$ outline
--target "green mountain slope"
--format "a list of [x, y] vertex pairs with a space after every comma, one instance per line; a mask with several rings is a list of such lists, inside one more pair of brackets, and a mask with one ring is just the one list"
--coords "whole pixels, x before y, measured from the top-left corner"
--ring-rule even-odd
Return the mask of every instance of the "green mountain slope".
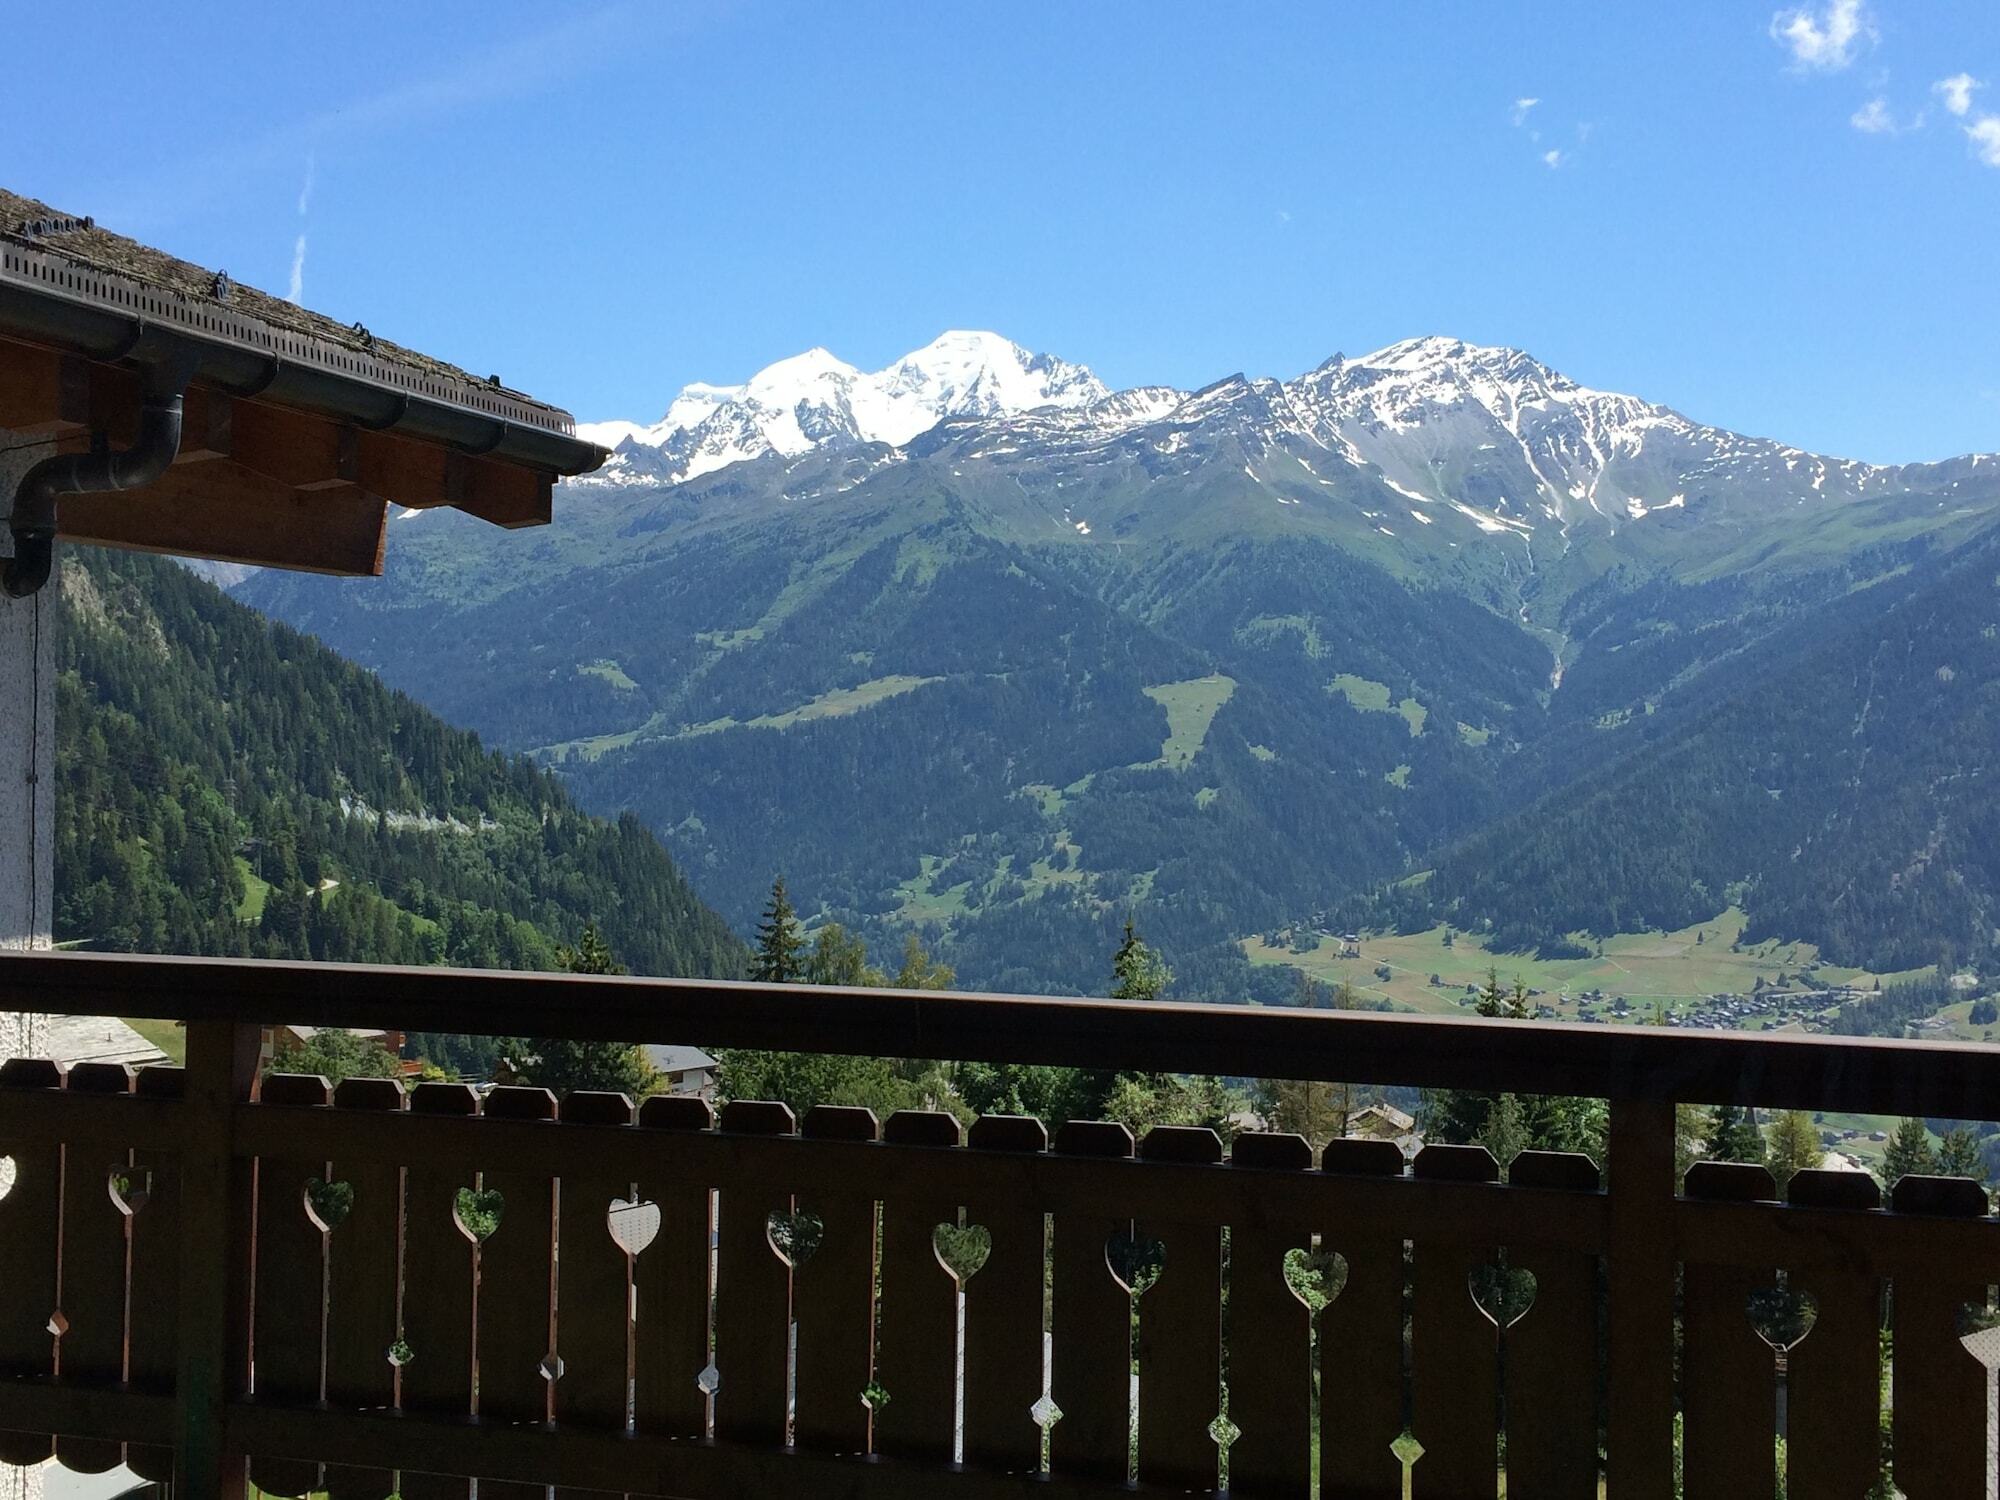
[[557, 780], [527, 762], [493, 753], [311, 639], [268, 621], [176, 565], [147, 556], [74, 549], [65, 558], [58, 694], [56, 935], [59, 941], [112, 949], [543, 968], [594, 919], [616, 952], [638, 973], [725, 976], [741, 972], [742, 947], [722, 919], [703, 905], [656, 839], [630, 816], [610, 823], [579, 811]]
[[1621, 753], [1449, 852], [1426, 883], [1392, 892], [1381, 906], [1403, 924], [1489, 924], [1502, 946], [1554, 943], [1565, 933], [1682, 927], [1738, 903], [1748, 914], [1745, 942], [1774, 937], [1812, 941], [1834, 962], [1900, 969], [1979, 957], [1993, 948], [2000, 893], [2000, 529], [1991, 529], [1958, 550], [1926, 560], [1874, 586], [1820, 602], [1714, 669], [1682, 699], [1624, 724], [1607, 738]]

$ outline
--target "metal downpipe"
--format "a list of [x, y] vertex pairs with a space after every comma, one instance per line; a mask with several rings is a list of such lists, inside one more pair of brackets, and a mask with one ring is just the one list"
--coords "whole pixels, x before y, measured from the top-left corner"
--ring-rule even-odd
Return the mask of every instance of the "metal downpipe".
[[40, 591], [51, 575], [60, 499], [67, 495], [106, 493], [142, 488], [162, 477], [180, 450], [184, 393], [195, 366], [190, 353], [176, 350], [168, 357], [146, 365], [138, 436], [132, 447], [116, 452], [107, 451], [101, 434], [93, 434], [93, 447], [88, 453], [54, 456], [37, 463], [24, 474], [16, 491], [8, 523], [15, 552], [0, 571], [0, 591], [19, 600]]

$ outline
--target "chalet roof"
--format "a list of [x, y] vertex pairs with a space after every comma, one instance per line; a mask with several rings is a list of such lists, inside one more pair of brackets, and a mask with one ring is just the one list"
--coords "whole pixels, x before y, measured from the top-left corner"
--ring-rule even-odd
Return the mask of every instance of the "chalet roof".
[[134, 1067], [142, 1067], [169, 1061], [166, 1054], [122, 1021], [108, 1017], [72, 1016], [51, 1016], [45, 1018], [44, 1054], [68, 1066], [84, 1063], [124, 1063]]
[[126, 449], [145, 432], [147, 381], [171, 382], [175, 406], [162, 404], [142, 482], [67, 484], [25, 511], [19, 494], [8, 522], [17, 542], [37, 542], [42, 562], [24, 565], [8, 587], [32, 593], [58, 540], [354, 576], [380, 574], [388, 506], [455, 509], [508, 528], [548, 524], [556, 478], [588, 472], [604, 462], [607, 450], [578, 436], [569, 413], [504, 385], [294, 304], [26, 197], [0, 189], [0, 427], [21, 438], [61, 445], [53, 462], [81, 462], [80, 454]]
[[435, 380], [462, 385], [472, 392], [501, 394], [543, 413], [558, 429], [572, 433], [575, 425], [566, 412], [450, 363], [374, 336], [362, 325], [344, 323], [106, 229], [87, 217], [68, 214], [47, 204], [0, 188], [0, 239], [33, 252], [130, 280], [195, 304], [226, 310], [281, 330], [315, 339]]
[[697, 1047], [671, 1044], [645, 1044], [642, 1049], [649, 1064], [660, 1073], [674, 1074], [715, 1068], [719, 1066], [716, 1059]]

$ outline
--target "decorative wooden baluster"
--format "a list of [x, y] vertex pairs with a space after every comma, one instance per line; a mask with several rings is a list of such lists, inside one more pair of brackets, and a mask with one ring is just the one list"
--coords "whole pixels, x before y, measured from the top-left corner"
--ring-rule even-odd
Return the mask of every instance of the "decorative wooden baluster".
[[[715, 1367], [721, 1379], [715, 1402], [715, 1429], [718, 1440], [769, 1447], [785, 1442], [789, 1362], [790, 1270], [769, 1242], [768, 1221], [774, 1208], [790, 1212], [790, 1199], [774, 1203], [756, 1188], [724, 1188], [720, 1195], [715, 1322]], [[787, 1105], [774, 1102], [733, 1101], [722, 1107], [720, 1124], [723, 1132], [776, 1137], [795, 1133], [795, 1119]]]
[[[309, 1211], [308, 1184], [326, 1177], [325, 1160], [265, 1156], [257, 1163], [256, 1256], [254, 1331], [254, 1395], [262, 1402], [311, 1407], [321, 1397], [326, 1235], [321, 1222]], [[319, 1488], [319, 1465], [313, 1461], [253, 1454], [250, 1463], [251, 1482], [270, 1495], [301, 1496]], [[314, 1075], [272, 1074], [263, 1079], [258, 1108], [330, 1107], [332, 1093], [325, 1079]]]
[[[1775, 1487], [1776, 1383], [1773, 1349], [1756, 1333], [1748, 1312], [1751, 1292], [1772, 1285], [1772, 1271], [1687, 1261], [1683, 1266], [1681, 1391], [1683, 1412], [1683, 1469], [1686, 1494], [1693, 1500], [1703, 1497], [1772, 1492]], [[1771, 1174], [1762, 1165], [1703, 1161], [1688, 1170], [1685, 1189], [1688, 1198], [1744, 1203], [1775, 1202], [1779, 1197]]]
[[[1141, 1220], [1134, 1228], [1139, 1238], [1157, 1237], [1164, 1247], [1164, 1264], [1154, 1285], [1139, 1300], [1139, 1476], [1142, 1482], [1198, 1491], [1214, 1490], [1218, 1485], [1219, 1453], [1211, 1428], [1220, 1414], [1222, 1262], [1219, 1224], [1162, 1217]], [[1148, 1132], [1138, 1151], [1142, 1160], [1214, 1165], [1222, 1161], [1222, 1145], [1214, 1131], [1203, 1128], [1157, 1127]]]
[[[1402, 1239], [1392, 1226], [1356, 1221], [1340, 1213], [1336, 1190], [1328, 1194], [1339, 1250], [1348, 1260], [1348, 1280], [1340, 1296], [1319, 1315], [1321, 1370], [1352, 1371], [1355, 1377], [1340, 1384], [1338, 1401], [1322, 1399], [1320, 1422], [1320, 1492], [1323, 1500], [1370, 1500], [1401, 1492], [1402, 1465], [1392, 1449], [1403, 1428], [1403, 1308], [1405, 1271]], [[1400, 1177], [1406, 1164], [1398, 1146], [1387, 1140], [1336, 1140], [1325, 1146], [1322, 1167], [1327, 1174]]]
[[[1985, 1367], [1962, 1345], [1961, 1311], [1969, 1304], [1984, 1306], [1988, 1292], [1983, 1280], [1942, 1265], [1929, 1274], [1896, 1278], [1893, 1285], [1893, 1386], [1895, 1481], [1908, 1500], [1977, 1500], [1985, 1494], [1991, 1457], [1987, 1452], [1988, 1379]], [[1984, 1190], [1970, 1179], [1906, 1176], [1893, 1185], [1892, 1204], [1895, 1213], [1983, 1218], [1988, 1206]]]
[[[177, 1153], [140, 1148], [133, 1151], [133, 1170], [147, 1181], [147, 1199], [130, 1220], [131, 1265], [129, 1379], [135, 1389], [154, 1394], [170, 1394], [174, 1388], [178, 1352], [180, 1225], [180, 1169]], [[172, 1448], [128, 1444], [126, 1463], [139, 1477], [157, 1482], [170, 1481], [174, 1473]], [[138, 1072], [135, 1089], [141, 1097], [180, 1100], [185, 1094], [185, 1072], [177, 1067], [153, 1066]]]
[[[989, 1237], [988, 1259], [965, 1286], [965, 1334], [964, 1455], [967, 1465], [1029, 1474], [1041, 1468], [1041, 1432], [1031, 1412], [1045, 1390], [1043, 1336], [1046, 1260], [1046, 1219], [1024, 1182], [999, 1173], [1000, 1163], [982, 1159], [969, 1164], [967, 1222], [985, 1226]], [[986, 1116], [972, 1123], [968, 1144], [976, 1152], [1037, 1154], [1047, 1150], [1047, 1130], [1037, 1118], [1022, 1116]]]
[[[456, 1419], [468, 1417], [472, 1406], [476, 1250], [457, 1217], [457, 1194], [474, 1186], [475, 1168], [466, 1166], [413, 1165], [406, 1170], [403, 1270], [403, 1351], [409, 1359], [400, 1369], [400, 1400], [403, 1411]], [[468, 1117], [478, 1114], [479, 1100], [471, 1088], [463, 1084], [424, 1083], [411, 1092], [408, 1105], [411, 1114]], [[470, 1488], [465, 1477], [402, 1470], [399, 1491], [404, 1500], [466, 1500]]]
[[[938, 1259], [934, 1232], [941, 1222], [957, 1223], [958, 1204], [947, 1200], [896, 1198], [883, 1202], [880, 1346], [877, 1378], [888, 1394], [888, 1403], [875, 1415], [874, 1440], [879, 1453], [948, 1463], [953, 1455], [957, 1383], [958, 1292], [956, 1280]], [[960, 1147], [961, 1129], [955, 1117], [941, 1112], [897, 1111], [884, 1124], [883, 1137], [890, 1145], [950, 1149]]]
[[[57, 1268], [63, 1149], [51, 1134], [0, 1141], [0, 1157], [11, 1158], [14, 1169], [13, 1187], [0, 1202], [0, 1377], [49, 1377], [54, 1367]], [[63, 1069], [53, 1061], [12, 1058], [0, 1064], [0, 1089], [52, 1091], [64, 1088]], [[38, 1464], [52, 1456], [54, 1444], [50, 1434], [0, 1431], [0, 1463], [22, 1465]]]
[[[379, 1411], [394, 1408], [396, 1372], [391, 1356], [398, 1337], [398, 1266], [402, 1227], [402, 1170], [393, 1163], [359, 1160], [344, 1163], [337, 1159], [330, 1165], [328, 1182], [345, 1184], [350, 1194], [345, 1221], [333, 1227], [328, 1243], [329, 1272], [326, 1373], [327, 1401], [336, 1409]], [[327, 1464], [323, 1476], [329, 1500], [382, 1500], [394, 1491], [394, 1473], [389, 1469]], [[398, 1113], [404, 1108], [404, 1090], [395, 1080], [357, 1077], [344, 1080], [333, 1090], [336, 1110]]]
[[[1061, 1476], [1122, 1483], [1127, 1476], [1130, 1433], [1130, 1293], [1113, 1275], [1105, 1257], [1109, 1237], [1130, 1231], [1130, 1220], [1083, 1209], [1066, 1209], [1054, 1215], [1052, 1262], [1052, 1397], [1062, 1415], [1051, 1436], [1051, 1469]], [[1069, 1121], [1056, 1131], [1055, 1150], [1065, 1155], [1119, 1159], [1133, 1156], [1131, 1132], [1121, 1123]]]
[[[130, 1192], [130, 1152], [99, 1154], [106, 1159], [102, 1170], [94, 1170], [90, 1147], [69, 1149], [63, 1189], [61, 1308], [58, 1315], [62, 1333], [57, 1347], [63, 1381], [113, 1387], [123, 1381], [128, 1253], [128, 1220], [113, 1192], [122, 1186]], [[117, 1441], [57, 1436], [55, 1446], [58, 1461], [73, 1472], [105, 1472], [122, 1462], [123, 1445]], [[121, 1064], [83, 1063], [70, 1069], [66, 1085], [72, 1093], [127, 1094], [132, 1088], [133, 1070]]]
[[[502, 1147], [483, 1159], [477, 1211], [482, 1215], [497, 1214], [497, 1221], [478, 1247], [479, 1296], [475, 1304], [478, 1406], [481, 1422], [498, 1426], [517, 1424], [541, 1425], [548, 1420], [554, 1324], [554, 1250], [556, 1181], [546, 1174], [506, 1170], [507, 1152]], [[556, 1118], [556, 1099], [547, 1089], [530, 1087], [499, 1087], [487, 1094], [481, 1111], [485, 1119], [550, 1122]], [[546, 1487], [481, 1479], [481, 1500], [542, 1500]]]
[[[559, 1254], [556, 1345], [560, 1374], [553, 1391], [556, 1420], [562, 1427], [612, 1433], [626, 1431], [630, 1386], [633, 1258], [612, 1234], [608, 1216], [614, 1203], [629, 1203], [634, 1196], [631, 1178], [581, 1170], [564, 1174], [559, 1188]], [[574, 1091], [563, 1098], [559, 1116], [566, 1126], [626, 1128], [635, 1123], [631, 1099], [617, 1092]], [[596, 1492], [557, 1488], [556, 1500], [576, 1500]], [[570, 1155], [580, 1162], [592, 1160], [588, 1145], [580, 1142]]]
[[[1424, 1500], [1458, 1500], [1474, 1496], [1489, 1500], [1497, 1493], [1497, 1326], [1472, 1298], [1471, 1277], [1493, 1261], [1492, 1249], [1422, 1243], [1415, 1246], [1413, 1327], [1414, 1435], [1424, 1451], [1414, 1467], [1413, 1492]], [[1459, 1182], [1497, 1182], [1499, 1166], [1483, 1146], [1438, 1145], [1425, 1147], [1414, 1160], [1413, 1173], [1419, 1179]]]
[[[1598, 1493], [1597, 1257], [1577, 1251], [1534, 1247], [1509, 1247], [1508, 1264], [1533, 1276], [1535, 1291], [1531, 1311], [1502, 1334], [1505, 1351], [1506, 1468], [1509, 1493], [1545, 1500], [1594, 1500]], [[1510, 1187], [1595, 1195], [1601, 1185], [1597, 1164], [1582, 1154], [1530, 1151], [1519, 1154], [1507, 1168]]]
[[[640, 1192], [657, 1203], [660, 1214], [660, 1236], [638, 1259], [636, 1270], [635, 1424], [639, 1433], [697, 1439], [706, 1436], [710, 1399], [699, 1379], [710, 1363], [711, 1239], [714, 1219], [711, 1189], [665, 1178], [656, 1186], [640, 1183]], [[712, 1130], [713, 1109], [698, 1097], [660, 1095], [643, 1102], [638, 1120], [642, 1129], [680, 1132]], [[671, 1149], [671, 1138], [657, 1148], [663, 1153]]]
[[1621, 1500], [1669, 1500], [1673, 1493], [1674, 1323], [1675, 1106], [1667, 1099], [1611, 1099], [1608, 1140], [1607, 1348], [1607, 1491]]
[[[801, 1199], [802, 1207], [818, 1215], [822, 1225], [819, 1246], [793, 1272], [796, 1335], [795, 1418], [798, 1446], [840, 1453], [868, 1452], [871, 1414], [861, 1395], [872, 1379], [875, 1320], [876, 1204], [872, 1196], [834, 1185]], [[802, 1131], [807, 1139], [873, 1142], [880, 1133], [875, 1115], [868, 1109], [820, 1105], [807, 1112]], [[839, 1184], [861, 1179], [858, 1172], [837, 1178]], [[829, 1182], [827, 1175], [815, 1171], [813, 1182]]]
[[[1290, 1251], [1310, 1247], [1311, 1226], [1257, 1219], [1232, 1225], [1229, 1280], [1230, 1416], [1241, 1433], [1229, 1451], [1231, 1495], [1297, 1497], [1307, 1494], [1310, 1466], [1311, 1432], [1312, 1313], [1286, 1280], [1285, 1258]], [[1310, 1142], [1296, 1134], [1246, 1133], [1235, 1136], [1229, 1157], [1235, 1170], [1308, 1171], [1314, 1163]]]
[[[1881, 1467], [1879, 1337], [1882, 1302], [1881, 1279], [1865, 1272], [1819, 1265], [1802, 1274], [1817, 1301], [1817, 1316], [1809, 1336], [1789, 1351], [1787, 1409], [1788, 1483], [1791, 1493], [1837, 1500], [1864, 1500], [1876, 1483]], [[1879, 1189], [1867, 1172], [1805, 1169], [1787, 1183], [1787, 1200], [1794, 1206], [1869, 1211], [1879, 1208]]]

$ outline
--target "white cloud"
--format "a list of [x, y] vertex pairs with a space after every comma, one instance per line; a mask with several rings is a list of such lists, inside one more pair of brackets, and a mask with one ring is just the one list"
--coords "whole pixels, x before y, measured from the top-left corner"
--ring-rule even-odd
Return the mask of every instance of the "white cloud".
[[1973, 144], [1975, 152], [1983, 164], [2000, 169], [2000, 116], [1986, 114], [1964, 129]]
[[1870, 100], [1851, 116], [1850, 123], [1856, 130], [1873, 134], [1893, 134], [1898, 129], [1883, 97], [1877, 97]]
[[1770, 24], [1770, 36], [1790, 52], [1795, 66], [1805, 70], [1838, 71], [1851, 65], [1861, 45], [1876, 36], [1873, 20], [1861, 0], [1831, 0], [1817, 12], [1810, 4], [1775, 13]]
[[1856, 130], [1872, 134], [1898, 135], [1923, 129], [1927, 122], [1926, 112], [1919, 111], [1905, 120], [1898, 120], [1884, 96], [1877, 96], [1869, 100], [1850, 117], [1850, 123]]
[[298, 215], [303, 219], [308, 213], [316, 178], [316, 154], [309, 152], [307, 156], [304, 179], [298, 198], [297, 209]]
[[291, 266], [287, 300], [296, 305], [302, 305], [303, 279], [307, 250], [307, 234], [301, 233], [296, 238]]
[[1538, 98], [1526, 97], [1516, 99], [1510, 113], [1511, 123], [1518, 128], [1525, 124], [1531, 111], [1541, 102]]
[[1963, 117], [1970, 112], [1973, 92], [1984, 86], [1983, 81], [1974, 79], [1969, 73], [1962, 73], [1939, 81], [1933, 85], [1933, 91], [1942, 101], [1946, 109], [1954, 116]]
[[1552, 170], [1559, 168], [1568, 159], [1564, 152], [1558, 149], [1553, 149], [1543, 153], [1542, 160], [1546, 166]]

